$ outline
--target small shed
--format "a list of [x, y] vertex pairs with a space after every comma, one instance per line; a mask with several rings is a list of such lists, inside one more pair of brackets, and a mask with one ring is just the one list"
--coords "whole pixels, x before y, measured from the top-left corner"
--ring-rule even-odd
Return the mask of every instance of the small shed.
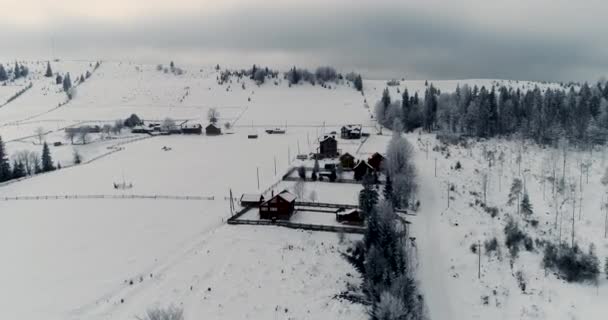
[[346, 125], [341, 128], [341, 138], [344, 139], [360, 139], [362, 130], [361, 129], [361, 125]]
[[319, 151], [319, 155], [325, 158], [330, 158], [338, 156], [338, 152], [337, 141], [334, 137], [330, 136], [325, 136], [320, 142]]
[[361, 225], [364, 223], [364, 219], [359, 209], [348, 209], [340, 208], [336, 213], [336, 220], [341, 223], [346, 224], [352, 224]]
[[184, 134], [202, 134], [202, 125], [200, 124], [183, 124], [181, 127], [181, 132]]
[[295, 210], [295, 204], [296, 196], [288, 191], [286, 190], [274, 196], [270, 199], [260, 204], [259, 209], [260, 218], [263, 219], [276, 220], [274, 219], [283, 220], [289, 220], [293, 214]]
[[220, 135], [221, 133], [221, 128], [220, 128], [216, 125], [212, 123], [205, 128], [206, 134], [207, 135]]
[[240, 203], [242, 207], [247, 207], [258, 206], [262, 203], [264, 202], [264, 196], [261, 194], [243, 194], [240, 199]]
[[371, 166], [364, 160], [360, 160], [355, 166], [353, 169], [354, 173], [354, 176], [355, 180], [359, 181], [363, 179], [363, 178], [368, 172], [372, 172], [374, 170], [372, 166]]
[[383, 162], [385, 158], [379, 153], [377, 152], [373, 154], [368, 160], [369, 165], [375, 170], [378, 171], [380, 171]]
[[340, 163], [343, 168], [347, 168], [352, 169], [355, 165], [355, 157], [350, 154], [349, 152], [342, 154], [339, 159], [340, 161]]

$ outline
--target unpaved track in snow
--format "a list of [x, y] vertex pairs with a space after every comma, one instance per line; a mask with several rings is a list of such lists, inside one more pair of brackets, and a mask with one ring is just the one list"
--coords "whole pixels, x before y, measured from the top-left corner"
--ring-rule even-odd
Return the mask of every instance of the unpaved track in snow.
[[412, 233], [416, 238], [416, 243], [418, 255], [418, 262], [417, 277], [429, 311], [431, 320], [462, 320], [455, 312], [459, 308], [453, 308], [447, 289], [446, 278], [449, 274], [449, 262], [444, 251], [448, 246], [444, 246], [440, 226], [442, 213], [447, 209], [446, 185], [442, 178], [435, 177], [434, 168], [434, 152], [429, 152], [428, 160], [425, 151], [420, 149], [416, 139], [419, 135], [412, 135], [407, 138], [415, 148], [415, 162], [417, 170], [419, 187], [418, 196], [421, 206], [416, 217], [412, 218]]

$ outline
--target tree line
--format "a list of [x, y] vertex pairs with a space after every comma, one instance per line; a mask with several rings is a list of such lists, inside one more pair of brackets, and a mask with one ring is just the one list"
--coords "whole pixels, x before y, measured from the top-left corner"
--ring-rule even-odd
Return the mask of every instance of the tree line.
[[540, 144], [555, 144], [561, 136], [573, 143], [603, 144], [608, 140], [608, 83], [600, 83], [592, 86], [585, 82], [579, 89], [574, 86], [542, 89], [537, 86], [526, 90], [504, 86], [490, 88], [466, 85], [458, 86], [453, 93], [443, 93], [432, 84], [427, 86], [423, 97], [419, 97], [417, 93], [411, 96], [405, 88], [400, 99], [392, 101], [388, 89], [384, 90], [381, 98], [376, 105], [375, 116], [379, 123], [390, 128], [395, 119], [400, 119], [408, 132], [420, 127], [429, 132], [436, 131], [485, 138], [505, 136], [517, 136], [535, 141]]
[[3, 182], [14, 179], [18, 179], [26, 176], [55, 170], [61, 168], [60, 164], [54, 165], [48, 145], [46, 142], [43, 143], [41, 157], [37, 152], [26, 150], [18, 152], [14, 158], [12, 166], [8, 157], [2, 137], [0, 135], [0, 182]]

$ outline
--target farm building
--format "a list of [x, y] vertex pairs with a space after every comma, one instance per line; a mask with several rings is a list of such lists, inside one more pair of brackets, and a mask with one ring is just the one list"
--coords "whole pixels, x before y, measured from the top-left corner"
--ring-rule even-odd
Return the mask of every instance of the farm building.
[[353, 156], [349, 153], [345, 153], [341, 155], [339, 159], [340, 161], [340, 163], [343, 168], [347, 168], [352, 169], [355, 165], [355, 157]]
[[361, 213], [358, 209], [348, 209], [340, 208], [336, 213], [336, 220], [339, 222], [346, 224], [353, 224], [362, 225], [364, 221], [364, 219]]
[[261, 194], [243, 194], [240, 199], [240, 203], [242, 207], [258, 206], [262, 203], [264, 202], [264, 196]]
[[205, 128], [206, 134], [207, 135], [220, 135], [221, 133], [221, 128], [220, 128], [216, 125], [212, 123]]
[[375, 169], [373, 170], [379, 171], [381, 170], [382, 164], [384, 160], [384, 156], [383, 156], [377, 152], [373, 154], [368, 160], [369, 165]]
[[362, 126], [360, 125], [346, 125], [341, 128], [341, 138], [344, 139], [360, 139], [361, 137], [362, 130]]
[[131, 130], [132, 133], [139, 134], [149, 134], [153, 132], [153, 129], [149, 127], [142, 125], [135, 125]]
[[326, 158], [332, 158], [337, 156], [338, 154], [337, 141], [334, 137], [330, 136], [325, 136], [320, 142], [319, 151], [318, 153], [321, 157]]
[[202, 125], [200, 124], [187, 124], [187, 123], [181, 125], [181, 132], [184, 134], [202, 134]]
[[358, 181], [362, 180], [365, 175], [369, 172], [370, 173], [374, 171], [373, 167], [368, 164], [365, 160], [360, 160], [355, 166], [353, 169], [354, 173], [354, 179]]
[[262, 203], [259, 208], [260, 219], [268, 219], [272, 220], [276, 219], [283, 220], [289, 220], [295, 210], [295, 204], [296, 196], [289, 192], [290, 191], [285, 190], [269, 199], [269, 200]]

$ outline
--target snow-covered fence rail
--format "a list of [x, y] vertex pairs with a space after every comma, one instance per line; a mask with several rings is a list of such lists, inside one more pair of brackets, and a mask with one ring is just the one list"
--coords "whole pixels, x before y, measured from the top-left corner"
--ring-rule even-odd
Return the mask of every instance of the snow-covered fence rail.
[[1, 104], [0, 103], [0, 107], [2, 107], [8, 104], [16, 99], [27, 91], [33, 87], [33, 83], [31, 82], [26, 86], [7, 99], [5, 103]]
[[295, 222], [276, 220], [278, 221], [264, 220], [256, 220], [234, 219], [229, 219], [227, 224], [239, 225], [237, 224], [250, 225], [277, 226], [285, 227], [295, 229], [299, 229], [315, 231], [337, 232], [352, 233], [363, 234], [365, 229], [364, 227], [352, 226], [344, 226], [322, 225], [311, 224], [293, 223]]
[[198, 201], [207, 200], [215, 200], [215, 196], [187, 196], [165, 195], [142, 195], [138, 194], [110, 195], [105, 195], [101, 194], [99, 195], [44, 195], [26, 196], [0, 197], [0, 201], [36, 200], [66, 200], [89, 199], [140, 199], [163, 200], [200, 200]]

